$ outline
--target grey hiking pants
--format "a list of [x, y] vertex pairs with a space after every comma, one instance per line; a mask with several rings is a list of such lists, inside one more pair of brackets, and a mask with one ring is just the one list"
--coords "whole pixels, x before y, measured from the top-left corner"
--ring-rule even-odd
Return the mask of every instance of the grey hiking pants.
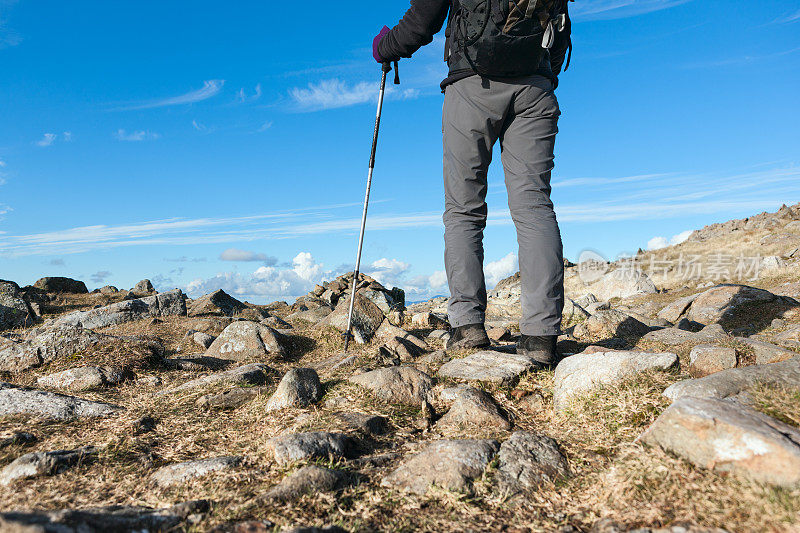
[[502, 81], [473, 76], [456, 82], [446, 87], [443, 117], [445, 211], [443, 218], [445, 226], [445, 267], [451, 294], [448, 310], [450, 325], [454, 327], [485, 322], [487, 295], [483, 269], [483, 234], [487, 218], [487, 173], [496, 141], [500, 141], [511, 218], [516, 226], [522, 287], [520, 331], [527, 335], [559, 335], [564, 298], [563, 279], [563, 253], [560, 232], [550, 197], [550, 178], [554, 163], [554, 146], [560, 112], [551, 81], [541, 75]]

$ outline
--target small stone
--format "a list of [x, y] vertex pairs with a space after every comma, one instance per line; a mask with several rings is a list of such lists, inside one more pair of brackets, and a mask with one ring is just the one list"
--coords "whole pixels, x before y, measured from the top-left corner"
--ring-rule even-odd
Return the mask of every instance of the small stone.
[[266, 407], [267, 412], [293, 407], [298, 408], [305, 407], [320, 400], [323, 394], [323, 388], [316, 370], [305, 368], [296, 368], [288, 371], [281, 380], [275, 392], [269, 400]]
[[384, 321], [375, 333], [375, 337], [385, 342], [389, 342], [395, 340], [400, 341], [418, 354], [422, 352], [429, 352], [430, 348], [426, 341], [401, 328], [391, 324], [389, 321]]
[[229, 410], [235, 409], [245, 404], [266, 393], [267, 387], [237, 387], [221, 393], [205, 395], [200, 397], [197, 401], [197, 405], [208, 409]]
[[97, 453], [97, 449], [91, 445], [74, 450], [63, 450], [47, 452], [36, 452], [23, 455], [12, 462], [0, 471], [0, 485], [8, 486], [16, 480], [55, 475], [80, 463], [88, 461]]
[[202, 332], [194, 331], [191, 336], [193, 342], [199, 346], [205, 349], [209, 348], [215, 339], [215, 337], [206, 333]]
[[664, 319], [674, 323], [678, 322], [688, 309], [692, 303], [697, 297], [697, 293], [686, 297], [679, 298], [666, 306], [657, 314], [658, 318]]
[[156, 419], [151, 416], [144, 416], [132, 422], [132, 429], [134, 435], [139, 435], [147, 433], [154, 431], [158, 423]]
[[554, 384], [554, 405], [557, 411], [567, 407], [571, 399], [585, 395], [591, 391], [603, 386], [616, 384], [639, 373], [650, 371], [663, 371], [671, 369], [678, 365], [678, 356], [672, 353], [655, 353], [615, 351], [611, 352], [588, 354], [579, 354], [566, 358], [560, 362], [555, 371]]
[[661, 447], [686, 459], [699, 467], [739, 474], [759, 482], [789, 488], [800, 488], [800, 431], [736, 402], [686, 397], [673, 402], [640, 438], [646, 443]]
[[348, 477], [343, 471], [312, 465], [302, 467], [285, 478], [279, 484], [268, 491], [266, 495], [266, 499], [288, 502], [296, 500], [307, 494], [315, 494], [325, 492], [332, 492], [344, 486], [348, 482]]
[[677, 328], [666, 328], [653, 331], [645, 335], [642, 339], [648, 341], [673, 346], [685, 344], [690, 345], [705, 344], [711, 341], [728, 339], [727, 335], [719, 325], [710, 325], [697, 332], [689, 331]]
[[445, 317], [429, 312], [424, 312], [422, 313], [417, 313], [412, 316], [412, 326], [416, 328], [424, 328], [445, 329], [451, 327], [448, 321]]
[[431, 353], [421, 357], [415, 361], [420, 364], [431, 366], [442, 364], [452, 360], [445, 350], [438, 350]]
[[596, 312], [584, 322], [575, 327], [575, 335], [579, 337], [599, 337], [603, 338], [624, 337], [641, 337], [650, 332], [650, 327], [633, 317], [618, 310], [606, 310]]
[[512, 428], [506, 414], [501, 410], [495, 401], [489, 394], [471, 387], [463, 387], [457, 389], [454, 402], [447, 413], [437, 422], [436, 427], [451, 430], [463, 430], [472, 428], [508, 430]]
[[609, 300], [613, 298], [625, 298], [640, 294], [654, 294], [658, 292], [656, 286], [644, 272], [634, 268], [620, 268], [603, 275], [600, 279], [589, 286], [589, 290], [593, 294], [600, 300]]
[[539, 390], [520, 399], [519, 404], [518, 404], [521, 409], [529, 413], [537, 413], [544, 409], [546, 404], [545, 399]]
[[727, 369], [736, 367], [737, 361], [736, 349], [729, 347], [702, 344], [694, 347], [690, 353], [690, 373], [695, 377], [701, 377], [715, 373]]
[[350, 377], [349, 381], [369, 389], [379, 398], [386, 401], [416, 405], [427, 399], [433, 384], [433, 378], [413, 367], [390, 367], [375, 370]]
[[308, 459], [327, 459], [346, 458], [352, 456], [354, 451], [354, 444], [351, 438], [341, 433], [319, 432], [307, 432], [285, 435], [274, 438], [267, 442], [273, 448], [275, 461], [280, 465]]
[[189, 461], [168, 465], [160, 468], [152, 474], [151, 479], [156, 485], [162, 488], [166, 488], [185, 483], [190, 480], [202, 477], [214, 472], [233, 469], [241, 464], [243, 458], [235, 456], [229, 456]]
[[10, 329], [30, 326], [36, 321], [36, 315], [22, 295], [19, 287], [16, 283], [8, 281], [0, 280], [0, 331]]
[[432, 339], [439, 340], [445, 343], [450, 339], [451, 334], [448, 330], [442, 329], [438, 329], [433, 331], [428, 335], [428, 339]]
[[442, 440], [429, 443], [421, 452], [406, 460], [395, 470], [381, 480], [381, 486], [400, 489], [422, 495], [433, 485], [449, 490], [470, 492], [473, 479], [481, 476], [499, 448], [499, 442], [492, 440]]
[[200, 355], [202, 356], [192, 356], [168, 358], [164, 359], [162, 363], [164, 367], [175, 370], [191, 371], [218, 370], [226, 367], [230, 365], [230, 361], [223, 359]]
[[13, 434], [4, 437], [0, 437], [0, 450], [9, 446], [31, 444], [38, 440], [34, 434], [26, 432], [14, 432]]
[[513, 353], [507, 353], [485, 350], [470, 355], [461, 359], [455, 359], [444, 364], [439, 370], [438, 375], [445, 377], [462, 380], [487, 382], [508, 385], [513, 385], [519, 378], [523, 374], [535, 366], [535, 361], [531, 358]]
[[500, 489], [512, 493], [535, 490], [545, 483], [569, 476], [570, 472], [566, 459], [560, 450], [556, 441], [549, 437], [532, 432], [524, 431], [518, 431], [502, 444], [498, 456], [499, 460], [498, 479]]
[[490, 339], [497, 342], [501, 342], [510, 341], [512, 337], [511, 332], [506, 328], [502, 327], [498, 327], [487, 330], [487, 334]]

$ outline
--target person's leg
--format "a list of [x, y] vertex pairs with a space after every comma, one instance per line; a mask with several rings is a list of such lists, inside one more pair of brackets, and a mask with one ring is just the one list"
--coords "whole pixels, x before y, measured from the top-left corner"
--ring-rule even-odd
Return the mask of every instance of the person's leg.
[[446, 88], [443, 112], [443, 129], [445, 210], [443, 218], [445, 229], [445, 267], [451, 295], [448, 306], [449, 321], [453, 328], [484, 322], [487, 299], [483, 268], [484, 252], [482, 243], [487, 214], [486, 196], [487, 190], [487, 172], [492, 156], [492, 148], [500, 133], [509, 101], [494, 91], [495, 83], [477, 76], [473, 76], [456, 82]]
[[522, 284], [520, 331], [525, 336], [554, 336], [560, 334], [561, 317], [564, 303], [563, 272], [563, 250], [560, 232], [550, 195], [551, 172], [554, 167], [554, 148], [560, 110], [550, 81], [538, 75], [518, 81], [513, 109], [506, 121], [500, 138], [510, 212], [516, 227], [519, 247], [519, 261]]

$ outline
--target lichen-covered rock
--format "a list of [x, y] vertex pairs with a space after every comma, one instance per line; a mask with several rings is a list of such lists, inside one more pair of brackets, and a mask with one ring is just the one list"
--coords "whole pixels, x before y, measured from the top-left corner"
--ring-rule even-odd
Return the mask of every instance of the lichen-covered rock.
[[477, 428], [493, 430], [509, 430], [511, 425], [505, 412], [501, 410], [493, 398], [487, 393], [471, 387], [458, 387], [456, 391], [454, 400], [449, 410], [436, 424], [437, 429], [452, 430], [467, 430]]
[[650, 278], [643, 272], [637, 269], [627, 268], [621, 268], [607, 273], [597, 281], [589, 285], [587, 290], [596, 296], [601, 301], [606, 301], [615, 298], [625, 298], [640, 294], [653, 294], [658, 292], [656, 286]]
[[687, 396], [703, 398], [713, 398], [722, 399], [738, 395], [754, 385], [759, 384], [779, 386], [792, 390], [800, 390], [800, 355], [787, 361], [763, 365], [758, 365], [724, 370], [702, 378], [681, 381], [670, 386], [664, 391], [664, 395], [673, 400]]
[[198, 298], [192, 302], [187, 307], [188, 316], [194, 317], [201, 316], [236, 316], [248, 307], [244, 303], [229, 295], [221, 289], [210, 293]]
[[77, 367], [60, 372], [43, 376], [37, 379], [37, 384], [42, 387], [71, 391], [76, 392], [97, 389], [105, 386], [116, 385], [122, 382], [126, 377], [127, 373], [117, 369], [106, 367]]
[[162, 488], [166, 488], [184, 483], [192, 479], [199, 478], [215, 472], [233, 469], [241, 464], [243, 458], [236, 456], [228, 456], [189, 461], [168, 465], [160, 468], [152, 474], [151, 479], [155, 484]]
[[271, 328], [258, 323], [247, 321], [237, 321], [229, 325], [213, 342], [206, 351], [206, 355], [223, 359], [239, 361], [247, 359], [270, 357], [271, 358], [281, 358], [285, 356], [289, 347], [287, 338]]
[[569, 476], [570, 472], [567, 461], [560, 450], [556, 441], [550, 437], [527, 431], [518, 431], [502, 444], [499, 451], [498, 482], [500, 489], [511, 493], [534, 490], [538, 488], [544, 483]]
[[35, 315], [29, 304], [22, 297], [19, 287], [16, 283], [8, 281], [0, 280], [0, 331], [4, 330], [31, 326], [35, 320]]
[[448, 490], [467, 492], [471, 490], [473, 480], [482, 475], [490, 461], [494, 458], [499, 448], [499, 442], [492, 440], [442, 440], [429, 443], [421, 452], [406, 460], [394, 471], [382, 479], [381, 486], [395, 488], [419, 494], [425, 494], [431, 486], [435, 485]]
[[[351, 333], [356, 342], [363, 344], [369, 341], [374, 335], [386, 317], [377, 305], [357, 292], [353, 312]], [[333, 312], [317, 323], [317, 327], [330, 326], [344, 333], [347, 328], [350, 300], [348, 296], [340, 300]]]
[[306, 432], [283, 435], [272, 439], [267, 443], [273, 449], [275, 462], [280, 465], [308, 459], [346, 458], [353, 456], [355, 448], [353, 440], [343, 433], [327, 432]]
[[66, 277], [43, 277], [35, 282], [33, 286], [36, 288], [52, 293], [62, 293], [87, 294], [88, 290], [84, 282]]
[[293, 407], [300, 408], [319, 401], [323, 394], [323, 388], [316, 370], [308, 368], [295, 368], [288, 371], [281, 380], [275, 392], [269, 400], [266, 407], [267, 412]]
[[766, 303], [776, 302], [777, 297], [768, 291], [744, 285], [728, 284], [722, 284], [711, 288], [700, 294], [696, 298], [691, 304], [687, 313], [687, 318], [702, 324], [720, 323], [724, 328], [735, 324], [744, 316], [751, 312], [754, 306]]
[[760, 482], [790, 488], [800, 487], [800, 430], [757, 412], [739, 403], [721, 400], [684, 397], [674, 402], [651, 426], [641, 437], [644, 442], [661, 447], [686, 459], [700, 467], [743, 475]]
[[557, 411], [566, 408], [572, 398], [583, 395], [603, 386], [613, 385], [638, 374], [649, 371], [662, 371], [674, 368], [678, 365], [678, 356], [672, 353], [653, 353], [626, 351], [613, 351], [587, 354], [577, 354], [566, 358], [560, 362], [555, 371], [554, 384], [554, 404]]
[[70, 396], [26, 388], [18, 387], [8, 383], [0, 382], [0, 416], [7, 415], [29, 415], [58, 420], [66, 420], [76, 418], [88, 418], [109, 416], [121, 410], [121, 408], [107, 403], [86, 400]]
[[459, 380], [486, 382], [500, 384], [514, 384], [521, 375], [533, 368], [536, 364], [532, 358], [513, 353], [507, 353], [489, 350], [484, 350], [460, 359], [454, 359], [444, 364], [437, 373], [441, 376]]
[[369, 389], [378, 397], [386, 401], [418, 405], [427, 399], [434, 382], [431, 377], [413, 367], [387, 367], [349, 377], [349, 381]]
[[266, 499], [287, 502], [296, 500], [306, 494], [326, 492], [332, 492], [342, 487], [347, 483], [349, 476], [342, 471], [313, 465], [308, 465], [297, 470], [282, 480], [279, 484], [268, 491], [266, 495]]
[[75, 311], [57, 319], [53, 324], [57, 325], [78, 326], [88, 329], [97, 329], [144, 319], [171, 316], [186, 316], [186, 310], [185, 297], [179, 289], [147, 297], [124, 301], [87, 311]]
[[46, 452], [36, 452], [23, 455], [13, 461], [0, 471], [0, 485], [8, 486], [17, 480], [33, 478], [35, 477], [56, 475], [80, 463], [89, 461], [98, 450], [92, 446], [87, 446], [73, 450], [62, 450]]
[[695, 377], [703, 377], [724, 370], [736, 367], [737, 361], [737, 356], [736, 351], [733, 347], [700, 344], [694, 347], [690, 353], [690, 373]]

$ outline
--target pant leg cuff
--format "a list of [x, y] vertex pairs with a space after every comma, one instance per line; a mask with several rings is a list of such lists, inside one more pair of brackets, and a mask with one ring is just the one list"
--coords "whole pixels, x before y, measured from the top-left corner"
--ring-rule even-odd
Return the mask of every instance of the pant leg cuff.
[[527, 326], [520, 324], [520, 331], [523, 335], [532, 336], [558, 336], [562, 334], [560, 328], [544, 328], [540, 326]]
[[456, 318], [449, 317], [449, 321], [452, 328], [460, 327], [468, 325], [477, 324], [481, 324], [481, 325], [485, 323], [485, 317], [482, 315], [468, 315]]

